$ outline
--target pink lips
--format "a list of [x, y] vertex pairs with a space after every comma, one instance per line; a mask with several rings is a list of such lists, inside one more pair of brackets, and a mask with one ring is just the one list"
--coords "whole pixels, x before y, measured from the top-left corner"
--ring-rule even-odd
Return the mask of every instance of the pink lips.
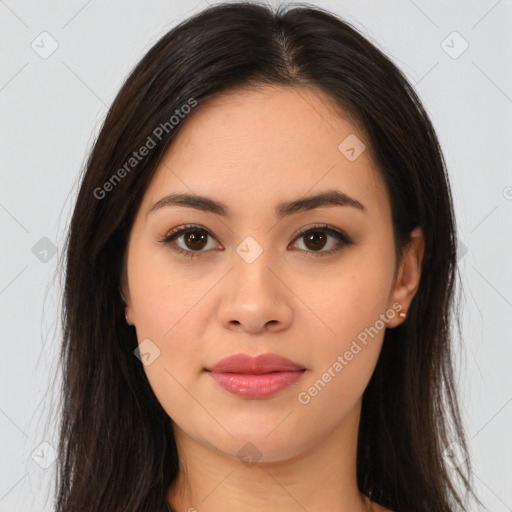
[[266, 398], [276, 394], [300, 379], [306, 370], [303, 366], [288, 359], [268, 352], [257, 357], [252, 357], [246, 354], [238, 354], [221, 360], [213, 366], [206, 369], [211, 377], [222, 387], [228, 391], [243, 398], [256, 399]]

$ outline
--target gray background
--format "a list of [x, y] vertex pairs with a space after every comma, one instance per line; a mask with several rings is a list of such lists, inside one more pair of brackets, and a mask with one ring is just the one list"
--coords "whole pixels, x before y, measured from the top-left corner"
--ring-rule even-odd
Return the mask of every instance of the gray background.
[[[2, 243], [0, 274], [0, 303], [2, 338], [0, 401], [0, 512], [52, 510], [52, 446], [56, 446], [55, 419], [49, 411], [60, 403], [50, 389], [54, 379], [60, 331], [58, 305], [60, 286], [58, 268], [66, 228], [76, 192], [79, 171], [105, 114], [128, 72], [156, 40], [177, 22], [206, 6], [208, 2], [92, 0], [32, 2], [17, 0], [0, 1], [0, 63], [1, 159], [0, 220]], [[405, 72], [422, 99], [439, 135], [451, 176], [461, 248], [461, 290], [463, 301], [463, 349], [456, 347], [457, 376], [473, 463], [476, 489], [490, 511], [512, 511], [512, 403], [511, 340], [512, 316], [511, 227], [512, 221], [512, 121], [512, 4], [511, 0], [455, 1], [398, 0], [385, 2], [331, 0], [316, 3], [339, 14], [358, 27]]]

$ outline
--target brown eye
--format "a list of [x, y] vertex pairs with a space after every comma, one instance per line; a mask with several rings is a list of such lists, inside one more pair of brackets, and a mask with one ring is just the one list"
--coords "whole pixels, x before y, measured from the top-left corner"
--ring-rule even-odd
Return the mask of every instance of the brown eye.
[[328, 237], [326, 234], [320, 231], [314, 231], [316, 232], [311, 232], [303, 237], [305, 241], [305, 245], [310, 249], [315, 251], [320, 250], [326, 245]]
[[[163, 239], [158, 241], [170, 245], [173, 250], [188, 257], [195, 257], [206, 251], [204, 247], [207, 247], [209, 237], [213, 239], [213, 236], [206, 230], [200, 227], [193, 225], [189, 225], [174, 229]], [[219, 246], [214, 246], [214, 248]]]
[[186, 231], [183, 236], [184, 244], [190, 249], [195, 251], [203, 249], [207, 244], [207, 238], [209, 235], [205, 232], [200, 232], [196, 230], [194, 231]]
[[[316, 226], [300, 233], [295, 240], [302, 241], [306, 249], [302, 249], [307, 256], [313, 256], [313, 257], [333, 254], [346, 246], [352, 245], [353, 241], [344, 233], [325, 225]], [[333, 238], [339, 241], [337, 244], [332, 244], [330, 249], [323, 251], [324, 247], [329, 244], [329, 238]]]
[[[346, 246], [352, 245], [353, 241], [343, 232], [325, 225], [319, 225], [308, 229], [299, 234], [295, 239], [296, 243], [301, 240], [305, 248], [300, 250], [308, 257], [325, 256], [331, 255]], [[214, 244], [208, 249], [209, 238], [215, 239], [208, 230], [196, 225], [187, 225], [173, 229], [165, 238], [158, 241], [170, 246], [172, 250], [181, 254], [187, 257], [195, 257], [207, 252], [213, 248], [221, 249], [221, 247]], [[338, 242], [330, 242], [330, 239], [333, 239]], [[327, 246], [328, 250], [322, 250]]]

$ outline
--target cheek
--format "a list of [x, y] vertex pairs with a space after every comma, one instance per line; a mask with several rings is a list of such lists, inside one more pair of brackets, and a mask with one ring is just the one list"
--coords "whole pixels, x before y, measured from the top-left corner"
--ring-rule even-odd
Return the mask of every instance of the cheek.
[[322, 417], [326, 424], [335, 424], [349, 412], [361, 397], [375, 369], [382, 346], [386, 325], [379, 316], [386, 311], [386, 288], [383, 282], [377, 283], [369, 273], [364, 279], [358, 274], [341, 281], [339, 285], [331, 287], [322, 297], [324, 308], [319, 315], [327, 320], [329, 328], [323, 327], [323, 335], [313, 334], [314, 330], [309, 328], [315, 349], [310, 351], [310, 374], [296, 394], [297, 402], [308, 418]]
[[200, 373], [205, 362], [201, 358], [201, 318], [209, 318], [204, 311], [208, 301], [200, 300], [205, 293], [204, 288], [205, 283], [173, 268], [168, 258], [153, 249], [153, 253], [149, 250], [132, 251], [128, 263], [128, 276], [136, 331], [139, 345], [146, 343], [151, 353], [151, 363], [144, 366], [144, 370], [158, 399], [170, 414], [170, 410], [165, 404], [172, 404], [174, 409], [182, 401], [185, 407], [191, 397], [184, 391], [184, 387], [188, 389]]
[[[383, 258], [366, 258], [358, 253], [350, 262], [348, 258], [339, 272], [331, 273], [326, 277], [316, 281], [316, 292], [305, 295], [304, 301], [316, 315], [314, 322], [323, 333], [319, 338], [329, 345], [333, 345], [336, 349], [340, 348], [367, 328], [372, 327], [386, 309], [393, 273], [393, 261]], [[321, 282], [321, 290], [317, 287]]]
[[140, 245], [140, 249], [135, 250], [128, 262], [128, 275], [130, 286], [130, 291], [138, 334], [161, 339], [173, 338], [179, 331], [187, 330], [189, 337], [193, 337], [195, 323], [191, 320], [196, 319], [204, 305], [202, 298], [215, 283], [211, 276], [200, 275], [191, 270], [177, 264], [167, 252], [160, 247], [151, 247], [149, 243], [145, 242], [145, 246]]
[[150, 338], [157, 355], [151, 363], [143, 367], [156, 398], [171, 418], [187, 416], [191, 406], [191, 396], [197, 396], [196, 384], [205, 362], [201, 356], [201, 333], [202, 329], [201, 318], [209, 318], [203, 311], [207, 302], [200, 300], [202, 294], [187, 282], [180, 282], [176, 275], [171, 275], [170, 271], [162, 271], [155, 265], [147, 266], [134, 283], [133, 303], [136, 314], [136, 330], [139, 345]]
[[[380, 353], [386, 327], [385, 317], [388, 306], [387, 302], [393, 274], [394, 261], [391, 254], [377, 258], [360, 254], [352, 260], [347, 259], [343, 268], [337, 275], [332, 275], [325, 282], [320, 293], [310, 295], [305, 301], [316, 314], [307, 328], [316, 350], [310, 352], [312, 373], [308, 385], [319, 380], [318, 387], [323, 391], [323, 386], [331, 391], [317, 393], [324, 397], [319, 403], [329, 399], [354, 400], [362, 393], [372, 374]], [[314, 388], [310, 397], [316, 396]]]

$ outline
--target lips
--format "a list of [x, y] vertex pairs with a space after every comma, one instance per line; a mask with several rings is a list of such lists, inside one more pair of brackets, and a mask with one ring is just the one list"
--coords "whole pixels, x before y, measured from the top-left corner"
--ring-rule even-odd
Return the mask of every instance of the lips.
[[305, 370], [305, 367], [288, 359], [278, 355], [270, 353], [266, 353], [255, 357], [250, 356], [246, 354], [239, 354], [231, 356], [221, 360], [211, 367], [205, 369], [214, 373], [258, 374], [263, 374], [275, 372], [281, 372], [300, 371]]
[[217, 384], [230, 393], [246, 399], [265, 399], [274, 395], [300, 380], [306, 369], [301, 365], [281, 356], [269, 353], [254, 357], [244, 354], [239, 354], [223, 359], [211, 367], [205, 369]]

